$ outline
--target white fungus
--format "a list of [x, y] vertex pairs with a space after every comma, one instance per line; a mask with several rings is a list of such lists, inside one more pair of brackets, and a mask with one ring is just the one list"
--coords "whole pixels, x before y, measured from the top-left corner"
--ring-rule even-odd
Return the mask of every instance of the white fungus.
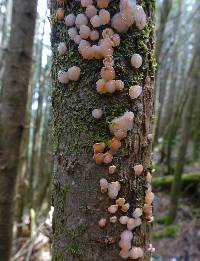
[[102, 117], [103, 113], [104, 112], [100, 109], [94, 109], [92, 112], [92, 116], [97, 119], [100, 119]]
[[136, 54], [133, 54], [131, 58], [131, 62], [132, 66], [136, 68], [137, 70], [140, 66], [141, 68], [142, 62], [143, 61], [141, 56], [140, 55], [135, 53]]
[[142, 87], [139, 85], [133, 85], [135, 86], [131, 86], [129, 90], [129, 95], [131, 99], [136, 99], [141, 95], [142, 91]]

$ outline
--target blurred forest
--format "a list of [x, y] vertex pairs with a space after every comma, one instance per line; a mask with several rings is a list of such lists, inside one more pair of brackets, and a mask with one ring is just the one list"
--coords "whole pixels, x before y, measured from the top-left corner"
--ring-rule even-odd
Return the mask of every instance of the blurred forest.
[[[179, 260], [200, 261], [200, 205], [199, 201], [200, 193], [200, 75], [200, 2], [196, 0], [164, 0], [157, 1], [156, 20], [156, 57], [157, 65], [155, 89], [155, 97], [154, 130], [152, 160], [154, 174], [153, 184], [156, 195], [154, 206], [155, 223], [153, 227], [152, 238], [156, 250], [154, 254], [155, 260]], [[51, 178], [54, 171], [53, 160], [53, 150], [51, 142], [51, 54], [50, 39], [50, 17], [48, 5], [45, 1], [39, 1], [37, 8], [37, 16], [35, 29], [31, 70], [26, 107], [25, 124], [22, 139], [21, 137], [19, 159], [17, 169], [17, 186], [15, 196], [14, 235], [12, 243], [12, 261], [29, 260], [50, 260], [51, 224], [50, 216], [52, 215], [51, 198]], [[7, 53], [12, 24], [12, 11], [14, 0], [0, 0], [0, 91], [5, 86], [1, 83], [5, 72], [5, 58]]]

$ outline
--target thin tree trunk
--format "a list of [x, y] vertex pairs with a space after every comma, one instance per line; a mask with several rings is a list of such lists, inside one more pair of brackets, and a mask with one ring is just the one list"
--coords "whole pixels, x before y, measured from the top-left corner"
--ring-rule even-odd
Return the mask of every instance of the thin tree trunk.
[[0, 165], [0, 254], [0, 260], [5, 261], [9, 260], [11, 248], [14, 208], [13, 204], [17, 173], [19, 151], [24, 125], [26, 104], [29, 79], [31, 68], [33, 39], [36, 15], [37, 0], [30, 1], [24, 0], [15, 0], [13, 3], [11, 35], [9, 42], [8, 50], [5, 61], [5, 68], [2, 83], [2, 99], [0, 128], [1, 132], [0, 149], [1, 158]]
[[[100, 77], [100, 72], [102, 65], [102, 61], [96, 60], [86, 61], [80, 55], [75, 45], [69, 39], [65, 33], [66, 29], [65, 24], [61, 22], [53, 22], [52, 29], [52, 45], [54, 53], [52, 73], [53, 77], [53, 92], [52, 96], [53, 112], [53, 138], [55, 157], [53, 188], [53, 203], [54, 207], [53, 230], [53, 256], [52, 260], [75, 261], [81, 260], [86, 261], [96, 260], [101, 261], [120, 261], [118, 244], [121, 232], [126, 228], [118, 222], [114, 224], [108, 224], [103, 230], [98, 226], [98, 222], [102, 217], [110, 218], [107, 209], [114, 201], [109, 200], [107, 196], [100, 194], [99, 180], [106, 177], [110, 182], [118, 180], [121, 184], [120, 196], [124, 197], [131, 206], [129, 215], [135, 207], [143, 208], [145, 189], [145, 175], [150, 167], [151, 146], [147, 136], [152, 133], [153, 91], [154, 71], [153, 62], [153, 46], [154, 38], [153, 31], [154, 9], [154, 1], [142, 1], [145, 12], [148, 16], [150, 32], [147, 27], [141, 32], [135, 27], [129, 30], [127, 34], [121, 34], [121, 43], [114, 53], [115, 67], [117, 78], [125, 81], [125, 90], [111, 95], [99, 95], [96, 91], [96, 82]], [[120, 116], [126, 111], [133, 111], [135, 115], [135, 122], [134, 129], [129, 133], [120, 150], [114, 157], [114, 164], [117, 165], [118, 173], [108, 178], [106, 165], [99, 166], [94, 163], [92, 152], [92, 145], [97, 142], [106, 142], [113, 137], [109, 134], [109, 122], [116, 117]], [[144, 257], [137, 260], [150, 261], [150, 255], [148, 251], [149, 241], [149, 226], [144, 218], [141, 227], [135, 230], [134, 234], [133, 245], [141, 247], [144, 251]], [[62, 68], [68, 68], [75, 65], [81, 68], [81, 75], [78, 82], [70, 82], [67, 86], [60, 84], [57, 80], [57, 73]], [[143, 94], [136, 100], [130, 100], [127, 95], [128, 88], [135, 83], [140, 83], [143, 87]], [[137, 71], [132, 69], [130, 65], [130, 60], [133, 53], [139, 53], [143, 58], [143, 67]], [[80, 4], [76, 0], [68, 2], [65, 10], [66, 14], [80, 10]], [[57, 44], [67, 38], [67, 55], [60, 57], [57, 52]], [[104, 116], [98, 121], [91, 117], [92, 110], [99, 107], [104, 109]], [[143, 176], [136, 178], [133, 168], [135, 163], [141, 163], [144, 168]], [[119, 1], [110, 1], [109, 9], [112, 14], [119, 10]], [[52, 4], [52, 15], [56, 10], [56, 5]], [[119, 218], [119, 212], [115, 215]]]
[[176, 215], [180, 193], [181, 185], [181, 178], [184, 168], [187, 149], [188, 144], [190, 137], [191, 132], [191, 128], [188, 127], [191, 126], [193, 113], [194, 111], [199, 82], [198, 78], [200, 59], [199, 48], [195, 48], [194, 56], [191, 64], [191, 68], [189, 71], [189, 81], [187, 82], [187, 86], [190, 86], [190, 90], [189, 94], [188, 101], [185, 108], [184, 115], [182, 122], [181, 134], [180, 138], [181, 142], [178, 151], [178, 155], [176, 163], [176, 168], [170, 196], [169, 219], [169, 223], [173, 222], [176, 216]]

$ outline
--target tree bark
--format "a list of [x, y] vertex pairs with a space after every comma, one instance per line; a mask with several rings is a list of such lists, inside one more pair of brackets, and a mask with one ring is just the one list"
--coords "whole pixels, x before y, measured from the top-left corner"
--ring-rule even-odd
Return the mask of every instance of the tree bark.
[[[154, 1], [143, 1], [143, 6], [148, 18], [148, 24], [144, 30], [140, 31], [134, 27], [130, 29], [127, 34], [121, 34], [121, 45], [114, 50], [115, 70], [118, 78], [125, 82], [125, 91], [109, 95], [99, 95], [96, 91], [96, 82], [100, 77], [100, 72], [103, 62], [98, 60], [85, 61], [80, 55], [75, 45], [69, 40], [64, 23], [53, 20], [52, 31], [53, 67], [52, 66], [53, 84], [52, 104], [53, 108], [53, 138], [55, 158], [54, 166], [53, 193], [54, 216], [53, 221], [53, 260], [66, 261], [76, 261], [80, 260], [89, 261], [96, 260], [101, 261], [105, 260], [114, 261], [120, 260], [118, 244], [121, 232], [126, 228], [119, 224], [108, 224], [106, 228], [100, 229], [97, 222], [103, 217], [109, 218], [107, 208], [114, 202], [101, 194], [99, 184], [100, 178], [107, 178], [109, 182], [118, 180], [121, 184], [120, 196], [124, 196], [131, 206], [129, 214], [137, 206], [142, 208], [144, 203], [145, 183], [145, 175], [150, 168], [151, 144], [148, 139], [148, 134], [152, 133], [153, 94], [154, 72], [154, 23]], [[118, 169], [118, 173], [108, 178], [106, 165], [99, 166], [94, 163], [92, 152], [92, 145], [97, 142], [106, 142], [112, 138], [109, 132], [109, 121], [121, 115], [126, 111], [133, 111], [135, 115], [135, 126], [123, 143], [122, 148], [114, 157], [114, 163]], [[145, 253], [142, 261], [150, 261], [150, 254], [147, 250], [149, 245], [149, 226], [143, 217], [142, 226], [134, 231], [133, 245], [142, 247]], [[68, 68], [74, 65], [79, 66], [81, 70], [81, 76], [78, 82], [71, 82], [66, 86], [59, 83], [57, 79], [57, 73], [62, 68]], [[143, 93], [136, 101], [128, 98], [128, 88], [137, 82], [143, 86]], [[130, 60], [133, 53], [139, 53], [143, 58], [143, 65], [141, 69], [135, 71], [130, 65]], [[73, 12], [77, 14], [81, 11], [79, 2], [75, 1], [66, 2], [65, 9], [66, 14]], [[57, 52], [58, 43], [67, 39], [67, 55], [59, 56]], [[144, 167], [144, 174], [138, 178], [134, 175], [133, 165], [140, 162]], [[104, 116], [99, 120], [95, 120], [90, 113], [96, 108], [103, 108]], [[112, 14], [119, 10], [119, 1], [110, 1], [109, 10]], [[52, 4], [52, 18], [58, 5]]]
[[26, 102], [28, 89], [29, 77], [31, 69], [33, 39], [36, 15], [37, 1], [16, 0], [13, 2], [11, 35], [10, 37], [8, 49], [5, 61], [5, 68], [2, 83], [2, 101], [0, 127], [1, 134], [0, 141], [0, 154], [1, 158], [0, 165], [0, 260], [5, 261], [9, 260], [12, 236], [13, 212], [14, 209], [13, 204], [17, 172], [19, 150], [24, 126]]

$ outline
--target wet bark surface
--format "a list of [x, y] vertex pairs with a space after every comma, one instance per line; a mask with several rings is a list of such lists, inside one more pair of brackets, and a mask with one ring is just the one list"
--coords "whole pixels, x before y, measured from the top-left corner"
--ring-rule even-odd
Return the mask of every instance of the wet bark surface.
[[[143, 1], [142, 4], [148, 17], [148, 24], [144, 30], [140, 31], [134, 27], [129, 30], [127, 34], [121, 34], [121, 44], [114, 52], [115, 67], [117, 78], [125, 81], [125, 89], [121, 92], [110, 95], [99, 95], [96, 91], [96, 82], [100, 77], [100, 70], [102, 66], [102, 60], [86, 61], [78, 54], [77, 46], [68, 39], [65, 23], [54, 21], [54, 15], [56, 8], [63, 5], [52, 4], [52, 47], [54, 55], [52, 68], [53, 84], [52, 104], [53, 108], [53, 136], [55, 161], [53, 183], [53, 204], [55, 208], [53, 222], [53, 260], [66, 261], [77, 260], [90, 261], [94, 260], [103, 261], [115, 261], [122, 260], [119, 256], [119, 249], [118, 244], [121, 232], [127, 228], [119, 223], [113, 224], [108, 223], [104, 229], [99, 228], [98, 223], [99, 219], [103, 217], [110, 218], [107, 209], [114, 201], [109, 199], [107, 195], [101, 194], [99, 184], [100, 178], [106, 178], [109, 182], [119, 180], [122, 187], [118, 196], [124, 196], [131, 206], [129, 213], [130, 215], [135, 207], [142, 207], [144, 203], [144, 195], [146, 184], [145, 175], [151, 167], [150, 162], [151, 144], [147, 137], [152, 131], [154, 64], [153, 52], [154, 44], [153, 25], [154, 5], [153, 1]], [[92, 145], [97, 142], [105, 142], [112, 138], [109, 132], [109, 121], [121, 115], [126, 111], [133, 111], [135, 115], [135, 122], [134, 129], [128, 135], [119, 151], [114, 157], [113, 163], [117, 166], [118, 172], [114, 175], [108, 176], [108, 165], [97, 166], [93, 160]], [[149, 239], [149, 226], [143, 217], [143, 225], [134, 231], [133, 245], [142, 247], [145, 251], [144, 261], [150, 260], [150, 255], [148, 251]], [[81, 78], [76, 82], [71, 82], [66, 85], [60, 84], [57, 79], [57, 72], [61, 69], [66, 69], [74, 65], [79, 66], [81, 70]], [[143, 85], [143, 92], [139, 99], [132, 101], [128, 95], [128, 90], [130, 86], [137, 83]], [[130, 59], [133, 53], [138, 53], [143, 56], [144, 62], [142, 68], [135, 71], [130, 64]], [[76, 15], [81, 12], [80, 4], [75, 1], [65, 3], [66, 14], [73, 11]], [[57, 52], [57, 46], [60, 41], [66, 41], [68, 50], [65, 56], [59, 56]], [[135, 163], [141, 163], [144, 167], [144, 174], [136, 179], [133, 169]], [[91, 111], [96, 108], [103, 108], [104, 115], [99, 121], [92, 118]], [[112, 14], [119, 10], [119, 1], [111, 1], [109, 9]], [[116, 215], [120, 217], [123, 213], [119, 211]]]

